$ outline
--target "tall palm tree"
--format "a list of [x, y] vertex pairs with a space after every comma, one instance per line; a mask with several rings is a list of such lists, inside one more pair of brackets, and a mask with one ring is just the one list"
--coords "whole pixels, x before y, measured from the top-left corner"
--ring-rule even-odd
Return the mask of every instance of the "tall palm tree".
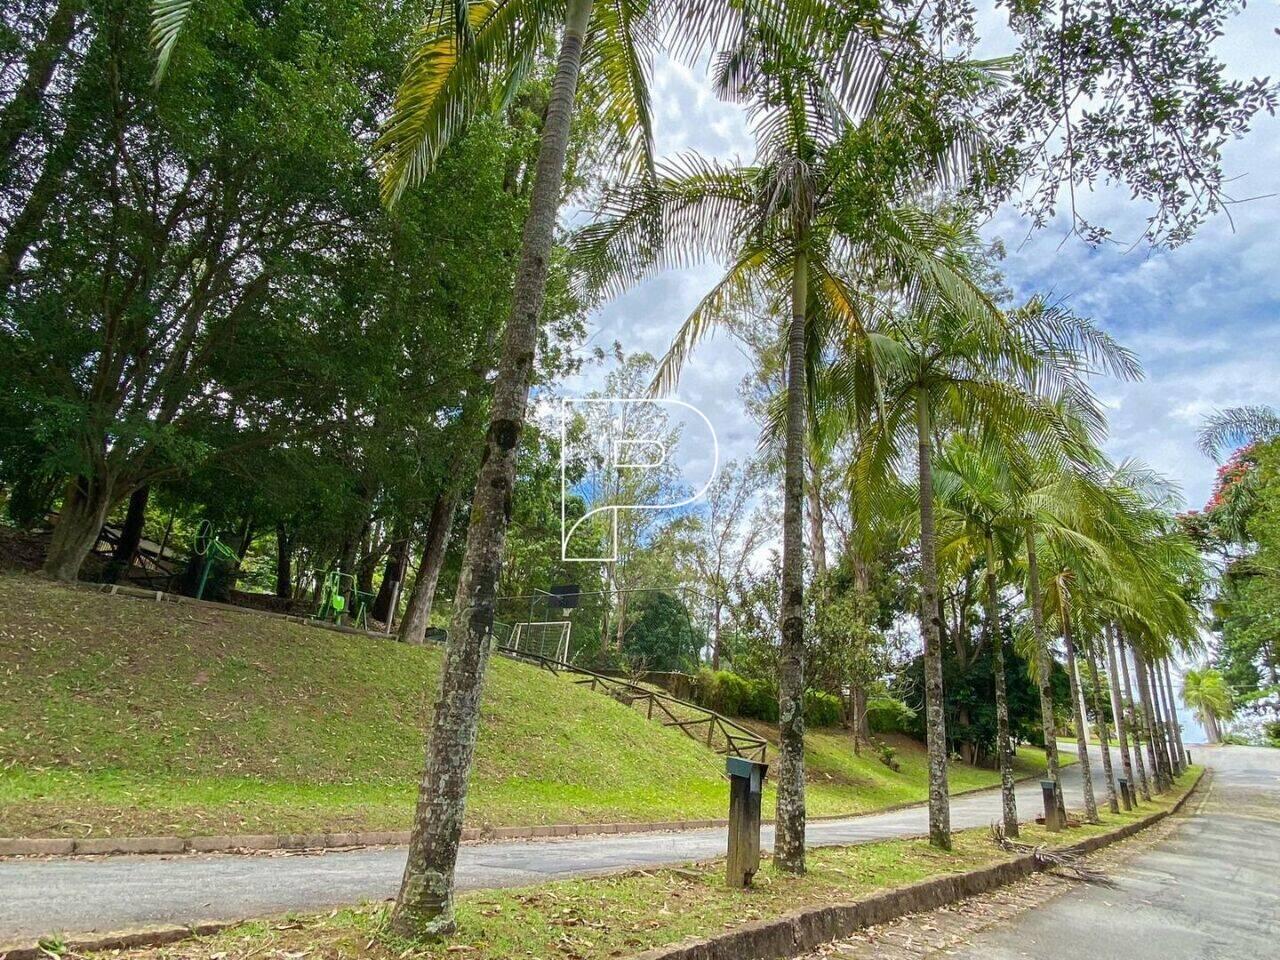
[[1014, 838], [1020, 833], [1017, 813], [1012, 741], [1010, 733], [1002, 622], [1000, 616], [999, 590], [1004, 570], [1004, 558], [1012, 551], [1007, 548], [1011, 532], [1003, 524], [1005, 495], [1009, 482], [1005, 459], [979, 446], [961, 433], [949, 436], [939, 454], [935, 478], [935, 494], [943, 511], [956, 515], [958, 529], [940, 549], [943, 554], [959, 550], [968, 551], [984, 568], [985, 598], [984, 630], [992, 652], [997, 731], [997, 755], [1001, 776], [1002, 817], [1005, 834]]
[[1183, 676], [1182, 695], [1183, 701], [1192, 709], [1204, 727], [1210, 743], [1220, 743], [1222, 739], [1221, 722], [1228, 720], [1234, 715], [1234, 700], [1232, 692], [1222, 673], [1214, 668], [1206, 667], [1188, 669]]
[[[931, 125], [919, 109], [919, 93], [885, 89], [877, 49], [854, 32], [829, 36], [793, 31], [781, 38], [771, 23], [750, 23], [717, 69], [721, 94], [747, 100], [757, 139], [756, 164], [731, 166], [686, 155], [660, 165], [656, 176], [613, 189], [602, 200], [599, 219], [580, 234], [574, 246], [587, 284], [594, 289], [618, 290], [654, 269], [709, 255], [729, 262], [728, 271], [690, 314], [662, 362], [653, 387], [659, 391], [672, 388], [689, 353], [710, 328], [729, 319], [735, 306], [749, 300], [786, 306], [786, 385], [774, 427], [782, 436], [784, 476], [778, 790], [775, 863], [796, 873], [804, 869], [803, 695], [804, 691], [804, 469], [808, 439], [807, 422], [817, 358], [836, 344], [844, 361], [840, 374], [865, 399], [873, 385], [864, 333], [879, 290], [922, 291], [963, 311], [986, 301], [970, 279], [942, 254], [950, 228], [943, 220], [899, 202], [918, 185], [951, 175], [969, 154], [965, 125]], [[871, 162], [869, 144], [894, 145], [897, 167]], [[969, 84], [990, 82], [986, 65], [955, 65]]]
[[[1030, 454], [1023, 459], [1049, 464], [1066, 462], [1081, 455], [1082, 433], [1101, 430], [1102, 415], [1084, 378], [1097, 367], [1130, 377], [1138, 373], [1133, 357], [1087, 321], [1036, 301], [1008, 314], [991, 308], [962, 312], [945, 305], [925, 302], [911, 310], [893, 313], [877, 327], [877, 356], [883, 388], [854, 469], [853, 490], [873, 499], [900, 472], [902, 452], [913, 445], [917, 454], [921, 560], [921, 615], [925, 665], [926, 727], [930, 740], [931, 801], [940, 785], [945, 792], [945, 747], [935, 752], [934, 744], [944, 744], [943, 706], [932, 464], [934, 437], [950, 429], [974, 430], [982, 446], [999, 447], [1002, 438], [1020, 437]], [[1028, 535], [1032, 606], [1037, 636], [1042, 633], [1034, 544], [1035, 498], [1026, 495], [1025, 466], [1016, 466], [1003, 507]], [[973, 240], [959, 231], [950, 253], [973, 267]], [[1056, 781], [1057, 767], [1051, 720], [1046, 745], [1049, 768]], [[1048, 691], [1048, 660], [1041, 659], [1042, 691]], [[931, 807], [931, 838], [938, 834]]]

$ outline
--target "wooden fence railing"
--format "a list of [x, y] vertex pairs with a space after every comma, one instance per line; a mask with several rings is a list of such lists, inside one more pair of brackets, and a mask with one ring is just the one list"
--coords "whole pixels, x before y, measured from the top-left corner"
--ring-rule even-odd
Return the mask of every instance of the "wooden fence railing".
[[535, 664], [555, 674], [570, 674], [574, 683], [599, 690], [628, 706], [643, 710], [647, 718], [680, 730], [692, 739], [698, 740], [720, 753], [765, 762], [768, 743], [757, 734], [718, 713], [660, 690], [655, 690], [620, 678], [609, 676], [540, 655], [499, 645], [497, 649], [501, 654]]

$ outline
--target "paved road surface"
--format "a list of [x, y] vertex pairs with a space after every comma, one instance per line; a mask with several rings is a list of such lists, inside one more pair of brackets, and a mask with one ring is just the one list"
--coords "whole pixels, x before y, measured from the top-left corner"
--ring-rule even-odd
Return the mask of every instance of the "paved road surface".
[[[201, 920], [246, 918], [292, 911], [312, 911], [395, 895], [405, 859], [403, 847], [284, 857], [220, 855], [167, 857], [125, 856], [94, 860], [0, 861], [0, 943], [53, 933], [91, 933], [154, 923], [186, 923]], [[458, 868], [458, 885], [464, 889], [519, 886], [572, 876], [722, 857], [728, 840], [724, 828], [681, 832], [470, 844], [462, 846]], [[807, 837], [811, 845], [835, 845], [927, 833], [926, 807], [920, 806], [845, 820], [810, 823]], [[951, 824], [956, 828], [984, 826], [1000, 817], [998, 789], [954, 798]], [[1022, 817], [1033, 816], [1042, 809], [1038, 784], [1034, 781], [1018, 786], [1018, 804]], [[1063, 781], [1070, 805], [1079, 806], [1080, 779], [1076, 765], [1064, 768]], [[773, 828], [765, 827], [761, 841], [771, 849]]]
[[1165, 840], [1111, 872], [1116, 888], [1082, 885], [1038, 908], [977, 934], [964, 948], [946, 950], [946, 957], [974, 960], [1009, 960], [1032, 957], [1042, 960], [1111, 960], [1242, 960], [1280, 957], [1280, 750], [1242, 747], [1214, 748], [1195, 747], [1193, 758], [1214, 768], [1213, 782], [1205, 801]]

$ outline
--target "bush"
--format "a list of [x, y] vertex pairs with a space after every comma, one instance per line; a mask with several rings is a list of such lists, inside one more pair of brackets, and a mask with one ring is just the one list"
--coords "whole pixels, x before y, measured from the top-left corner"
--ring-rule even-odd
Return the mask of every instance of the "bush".
[[813, 727], [830, 727], [839, 725], [841, 721], [842, 710], [841, 701], [836, 696], [820, 691], [811, 690], [806, 693], [805, 700], [805, 716], [806, 724]]
[[867, 701], [866, 717], [869, 728], [873, 733], [907, 733], [916, 717], [916, 712], [903, 701], [893, 697], [884, 696], [871, 698]]
[[770, 684], [762, 680], [752, 680], [728, 671], [713, 671], [705, 667], [700, 669], [694, 679], [692, 700], [699, 705], [731, 717], [744, 717], [770, 722], [777, 722], [778, 714], [776, 695]]
[[[777, 687], [772, 683], [762, 679], [751, 679], [729, 671], [714, 671], [703, 666], [693, 678], [691, 700], [698, 705], [730, 717], [748, 718], [773, 723], [779, 720]], [[841, 703], [837, 697], [820, 691], [808, 691], [805, 700], [805, 720], [810, 726], [823, 727], [839, 725], [841, 719]]]

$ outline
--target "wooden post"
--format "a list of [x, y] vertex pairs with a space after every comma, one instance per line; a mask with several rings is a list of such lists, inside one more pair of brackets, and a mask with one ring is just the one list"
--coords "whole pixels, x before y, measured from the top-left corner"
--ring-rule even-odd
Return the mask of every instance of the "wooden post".
[[730, 802], [726, 883], [730, 888], [746, 888], [759, 868], [760, 852], [761, 808], [763, 783], [768, 767], [764, 763], [730, 755], [725, 762], [730, 781]]
[[1062, 830], [1064, 825], [1060, 820], [1056, 784], [1054, 780], [1041, 780], [1041, 784], [1045, 814], [1045, 825], [1047, 830], [1051, 832], [1058, 832]]

